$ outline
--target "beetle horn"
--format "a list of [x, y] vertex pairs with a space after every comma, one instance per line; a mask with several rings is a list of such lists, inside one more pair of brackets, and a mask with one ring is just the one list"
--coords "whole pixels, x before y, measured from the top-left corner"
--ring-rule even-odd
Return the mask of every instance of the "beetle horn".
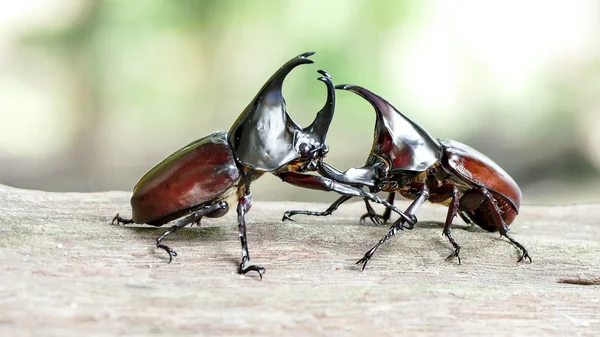
[[323, 145], [334, 114], [335, 106], [335, 88], [332, 80], [329, 74], [323, 70], [318, 71], [322, 76], [317, 79], [324, 82], [327, 88], [327, 99], [325, 104], [321, 110], [317, 114], [313, 122], [309, 126], [304, 129], [305, 132], [310, 134], [319, 144]]
[[[285, 63], [279, 70], [274, 73], [264, 85], [249, 105], [265, 104], [270, 105], [281, 104], [283, 101], [283, 111], [285, 111], [285, 102], [282, 95], [282, 87], [285, 77], [297, 66], [303, 64], [310, 64], [315, 62], [307, 58], [311, 56], [316, 52], [307, 52], [302, 54], [301, 54]], [[246, 113], [248, 108], [243, 112]]]
[[391, 104], [380, 96], [365, 88], [355, 85], [344, 84], [336, 86], [336, 89], [348, 90], [357, 94], [366, 100], [372, 105], [376, 112], [376, 121], [372, 151], [376, 153], [385, 154], [391, 161], [391, 165], [396, 169], [401, 169], [415, 171], [422, 171], [434, 163], [441, 158], [442, 152], [441, 144], [424, 129], [399, 111]]
[[314, 54], [314, 52], [308, 52], [299, 55], [287, 62], [276, 71], [263, 86], [258, 93], [236, 120], [230, 129], [228, 139], [239, 162], [248, 167], [259, 170], [270, 172], [293, 160], [297, 155], [294, 149], [294, 138], [296, 133], [300, 128], [287, 113], [286, 104], [282, 92], [283, 81], [290, 72], [299, 65], [314, 63], [308, 57]]
[[395, 108], [394, 106], [382, 97], [363, 87], [357, 85], [345, 84], [335, 86], [335, 88], [350, 91], [360, 96], [369, 102], [375, 110], [377, 114], [377, 123], [384, 122], [386, 126], [391, 129], [391, 131], [405, 132], [408, 130], [402, 130], [394, 128], [394, 121], [399, 121], [401, 120], [408, 124], [412, 128], [416, 129], [421, 133], [423, 133], [432, 138], [427, 131], [413, 121]]

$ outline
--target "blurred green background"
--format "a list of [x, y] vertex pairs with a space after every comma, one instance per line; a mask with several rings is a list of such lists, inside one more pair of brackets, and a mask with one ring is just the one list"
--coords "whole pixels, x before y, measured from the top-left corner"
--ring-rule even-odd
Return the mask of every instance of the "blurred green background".
[[[0, 2], [0, 183], [18, 187], [56, 191], [129, 190], [147, 170], [178, 148], [215, 130], [227, 130], [270, 75], [287, 60], [304, 51], [316, 51], [316, 65], [300, 67], [290, 75], [283, 89], [291, 116], [302, 125], [308, 125], [325, 100], [325, 90], [315, 70], [326, 69], [337, 83], [357, 83], [382, 95], [435, 136], [459, 140], [483, 152], [507, 170], [524, 190], [524, 203], [600, 202], [600, 1], [379, 1], [369, 0], [305, 1], [85, 0], [22, 0]], [[370, 148], [375, 115], [369, 105], [351, 93], [339, 92], [337, 110], [328, 139], [331, 151], [326, 161], [341, 169], [362, 165]], [[294, 188], [269, 175], [256, 182], [253, 191], [257, 200], [334, 200], [336, 195]]]

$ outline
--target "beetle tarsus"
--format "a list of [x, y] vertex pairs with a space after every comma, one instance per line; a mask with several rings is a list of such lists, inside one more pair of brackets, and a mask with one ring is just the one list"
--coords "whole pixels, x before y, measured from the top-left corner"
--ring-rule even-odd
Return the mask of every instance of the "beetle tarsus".
[[302, 210], [289, 210], [284, 213], [282, 220], [283, 221], [287, 220], [294, 221], [291, 217], [292, 216], [299, 214], [317, 216], [327, 216], [331, 214], [332, 213], [328, 210], [321, 212]]
[[[368, 262], [380, 246], [393, 236], [395, 236], [398, 230], [413, 229], [418, 220], [414, 213], [418, 210], [429, 196], [428, 188], [424, 187], [419, 193], [418, 197], [409, 206], [404, 213], [400, 212], [402, 216], [393, 223], [388, 232], [384, 237], [363, 256], [363, 258], [356, 262], [358, 264], [363, 263], [362, 271], [364, 270]], [[406, 219], [411, 219], [407, 226], [406, 223]], [[386, 203], [391, 205], [387, 200]]]
[[165, 250], [169, 255], [169, 259], [168, 263], [171, 263], [173, 258], [177, 256], [177, 254], [173, 249], [168, 246], [161, 244], [162, 240], [168, 236], [170, 234], [183, 227], [184, 226], [179, 226], [175, 225], [161, 235], [156, 241], [156, 247]]
[[532, 259], [529, 255], [528, 250], [522, 245], [511, 237], [506, 233], [502, 234], [502, 235], [506, 237], [511, 243], [519, 249], [521, 250], [522, 254], [517, 263], [524, 262], [526, 261], [524, 260], [529, 260], [529, 263], [532, 263]]
[[379, 226], [383, 225], [385, 222], [383, 219], [383, 215], [378, 214], [374, 214], [372, 217], [370, 213], [365, 213], [359, 218], [359, 222], [362, 224], [365, 224], [366, 222], [366, 218], [370, 218], [370, 219], [374, 225]]
[[532, 260], [528, 253], [529, 252], [525, 249], [524, 249], [520, 259], [516, 262], [524, 262], [525, 259], [528, 259], [530, 264], [531, 262], [532, 264]]
[[362, 264], [361, 272], [362, 271], [364, 271], [368, 262], [373, 255], [375, 251], [378, 247], [378, 245], [377, 245], [367, 252], [361, 259], [356, 262], [356, 264]]
[[497, 204], [494, 200], [492, 195], [488, 190], [484, 188], [480, 188], [480, 190], [487, 202], [491, 207], [492, 212], [491, 213], [496, 224], [497, 228], [501, 235], [505, 237], [516, 247], [522, 251], [521, 258], [517, 261], [518, 263], [527, 259], [528, 259], [531, 264], [532, 260], [528, 253], [527, 249], [517, 241], [508, 235], [508, 227], [501, 217], [500, 212], [501, 212]]
[[165, 245], [159, 244], [157, 244], [157, 248], [160, 248], [166, 251], [169, 255], [169, 259], [168, 263], [170, 264], [172, 261], [173, 257], [176, 257], [177, 255], [177, 254], [174, 250], [169, 247]]
[[460, 246], [453, 237], [450, 230], [449, 229], [443, 231], [442, 235], [447, 237], [449, 241], [455, 249], [454, 252], [447, 257], [446, 260], [449, 260], [455, 257], [457, 258], [458, 265], [461, 265], [461, 259], [459, 255], [461, 247]]
[[411, 226], [409, 229], [413, 228], [417, 221], [416, 216], [412, 215], [408, 215], [401, 211], [395, 206], [387, 201], [381, 199], [376, 195], [360, 190], [361, 196], [364, 199], [368, 198], [372, 201], [376, 202], [383, 205], [388, 208], [391, 208], [394, 212], [398, 213], [404, 221], [408, 222]]
[[[369, 217], [374, 224], [378, 226], [386, 223], [390, 218], [392, 209], [386, 207], [383, 214], [377, 214], [370, 204], [368, 200], [364, 199], [367, 211], [367, 213], [363, 214], [360, 218], [360, 223], [362, 224], [366, 222], [366, 217]], [[395, 192], [390, 192], [386, 200], [389, 204], [393, 204], [395, 197]], [[415, 222], [416, 224], [416, 217]]]
[[282, 219], [282, 221], [284, 221], [288, 220], [294, 222], [296, 221], [292, 218], [290, 217], [293, 216], [295, 214], [297, 214], [293, 212], [295, 211], [286, 211], [283, 216]]
[[461, 259], [459, 255], [460, 251], [460, 247], [458, 248], [456, 248], [453, 253], [449, 255], [446, 259], [446, 260], [450, 260], [454, 258], [457, 258], [457, 262], [459, 266], [460, 265], [462, 264]]
[[247, 243], [246, 226], [245, 215], [250, 208], [252, 203], [252, 196], [248, 188], [244, 192], [244, 196], [239, 199], [237, 209], [238, 217], [238, 221], [239, 237], [241, 242], [242, 250], [242, 260], [239, 266], [238, 273], [246, 275], [245, 274], [251, 271], [256, 271], [259, 275], [261, 280], [266, 269], [262, 266], [258, 265], [251, 265], [246, 267], [246, 263], [250, 260], [250, 256]]
[[290, 210], [284, 213], [284, 218], [287, 214], [288, 217], [299, 214], [317, 216], [326, 216], [331, 215], [334, 211], [338, 209], [339, 206], [352, 197], [353, 196], [343, 195], [335, 201], [324, 211], [320, 212], [304, 210]]
[[259, 265], [254, 265], [246, 266], [246, 263], [251, 260], [250, 259], [249, 255], [247, 251], [248, 250], [243, 250], [242, 262], [240, 264], [238, 269], [238, 273], [244, 275], [248, 273], [248, 272], [255, 271], [259, 274], [259, 275], [261, 281], [266, 270], [263, 266]]
[[257, 272], [259, 276], [261, 281], [262, 281], [263, 277], [263, 275], [266, 271], [266, 270], [263, 266], [257, 265], [252, 265], [245, 267], [241, 264], [238, 273], [241, 274], [245, 275], [246, 274], [249, 272], [253, 271]]
[[366, 214], [362, 215], [360, 219], [360, 223], [364, 223], [366, 217], [369, 217], [373, 224], [377, 226], [379, 226], [383, 225], [385, 221], [382, 221], [383, 216], [378, 215], [371, 205], [370, 204], [368, 200], [364, 199], [364, 202], [366, 206], [367, 212]]
[[389, 231], [379, 242], [368, 251], [365, 254], [361, 259], [356, 262], [356, 264], [363, 264], [362, 270], [363, 272], [367, 264], [372, 257], [375, 253], [378, 248], [390, 238], [396, 235], [397, 230], [404, 230], [405, 228], [403, 218], [400, 218], [391, 226]]
[[110, 223], [113, 225], [122, 225], [134, 223], [135, 222], [131, 219], [122, 218], [119, 214], [120, 213], [117, 213]]
[[317, 216], [326, 216], [331, 215], [334, 211], [338, 209], [339, 206], [348, 200], [353, 196], [343, 195], [332, 203], [325, 211], [321, 212], [315, 212], [304, 210], [289, 210], [285, 212], [282, 221], [288, 220], [295, 221], [290, 217], [298, 214], [310, 215]]
[[216, 214], [221, 211], [228, 208], [228, 202], [219, 202], [217, 203], [211, 204], [204, 207], [193, 212], [189, 215], [175, 222], [173, 226], [156, 239], [156, 247], [165, 250], [169, 255], [169, 260], [168, 264], [172, 262], [173, 257], [177, 257], [177, 253], [172, 249], [165, 245], [161, 244], [162, 240], [163, 240], [169, 235], [191, 223], [193, 225], [194, 223], [199, 224], [203, 216], [208, 216]]

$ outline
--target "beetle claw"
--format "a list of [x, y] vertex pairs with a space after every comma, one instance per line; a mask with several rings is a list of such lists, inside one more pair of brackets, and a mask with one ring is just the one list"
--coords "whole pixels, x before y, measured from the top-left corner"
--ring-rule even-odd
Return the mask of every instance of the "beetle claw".
[[359, 221], [362, 224], [366, 223], [366, 218], [369, 217], [375, 226], [382, 226], [385, 222], [386, 221], [382, 221], [383, 217], [382, 215], [378, 214], [374, 215], [376, 216], [372, 216], [368, 213], [366, 213], [361, 216]]
[[532, 263], [532, 260], [528, 253], [529, 252], [525, 249], [523, 249], [523, 253], [519, 260], [517, 261], [518, 263], [523, 262], [525, 262], [526, 259], [529, 260], [529, 263]]
[[131, 219], [122, 218], [119, 214], [118, 212], [114, 217], [111, 222], [111, 225], [123, 225], [133, 223], [135, 222]]
[[259, 275], [261, 282], [263, 278], [263, 274], [267, 271], [266, 270], [263, 266], [257, 265], [250, 265], [250, 266], [243, 268], [245, 267], [240, 266], [239, 273], [244, 275], [249, 272], [254, 271], [256, 271]]
[[169, 247], [165, 245], [159, 244], [157, 244], [157, 248], [160, 248], [166, 251], [169, 255], [169, 259], [168, 263], [171, 263], [173, 258], [173, 257], [177, 257], [177, 255], [176, 251], [175, 251]]
[[461, 259], [459, 255], [460, 249], [460, 247], [459, 247], [455, 249], [454, 252], [447, 257], [446, 260], [449, 260], [455, 257], [457, 258], [458, 264], [459, 265], [461, 265]]
[[369, 261], [371, 257], [369, 254], [370, 253], [369, 251], [366, 255], [355, 263], [358, 264], [362, 264], [361, 272], [362, 271], [364, 271], [366, 267], [366, 266]]
[[288, 220], [294, 222], [296, 221], [290, 217], [290, 211], [286, 211], [283, 216], [282, 219], [282, 221], [284, 221]]

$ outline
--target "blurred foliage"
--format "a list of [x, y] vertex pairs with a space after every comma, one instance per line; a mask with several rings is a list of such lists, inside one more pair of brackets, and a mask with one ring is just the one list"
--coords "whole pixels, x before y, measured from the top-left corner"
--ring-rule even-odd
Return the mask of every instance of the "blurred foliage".
[[[314, 49], [317, 66], [299, 68], [290, 75], [283, 88], [291, 115], [302, 125], [309, 123], [324, 102], [324, 86], [316, 80], [316, 69], [326, 69], [337, 83], [357, 83], [378, 92], [436, 136], [458, 139], [489, 155], [512, 174], [532, 200], [546, 201], [582, 192], [580, 187], [599, 180], [600, 138], [594, 136], [600, 122], [600, 100], [597, 94], [600, 84], [599, 4], [591, 0], [576, 4], [535, 2], [522, 5], [516, 2], [482, 4], [475, 1], [441, 2], [367, 0], [301, 1], [97, 0], [44, 0], [21, 12], [24, 17], [44, 18], [45, 23], [13, 30], [3, 48], [0, 34], [0, 90], [0, 124], [7, 127], [0, 135], [0, 181], [10, 185], [51, 190], [79, 190], [129, 189], [146, 170], [180, 146], [213, 131], [227, 129], [272, 72], [286, 60], [302, 52]], [[369, 105], [356, 96], [341, 91], [328, 141], [331, 151], [327, 161], [343, 169], [362, 164], [370, 147], [374, 116]], [[333, 196], [281, 186], [276, 179], [267, 178], [254, 192], [262, 199], [331, 200]], [[0, 11], [14, 9], [6, 2]], [[593, 192], [576, 198], [589, 200]]]

